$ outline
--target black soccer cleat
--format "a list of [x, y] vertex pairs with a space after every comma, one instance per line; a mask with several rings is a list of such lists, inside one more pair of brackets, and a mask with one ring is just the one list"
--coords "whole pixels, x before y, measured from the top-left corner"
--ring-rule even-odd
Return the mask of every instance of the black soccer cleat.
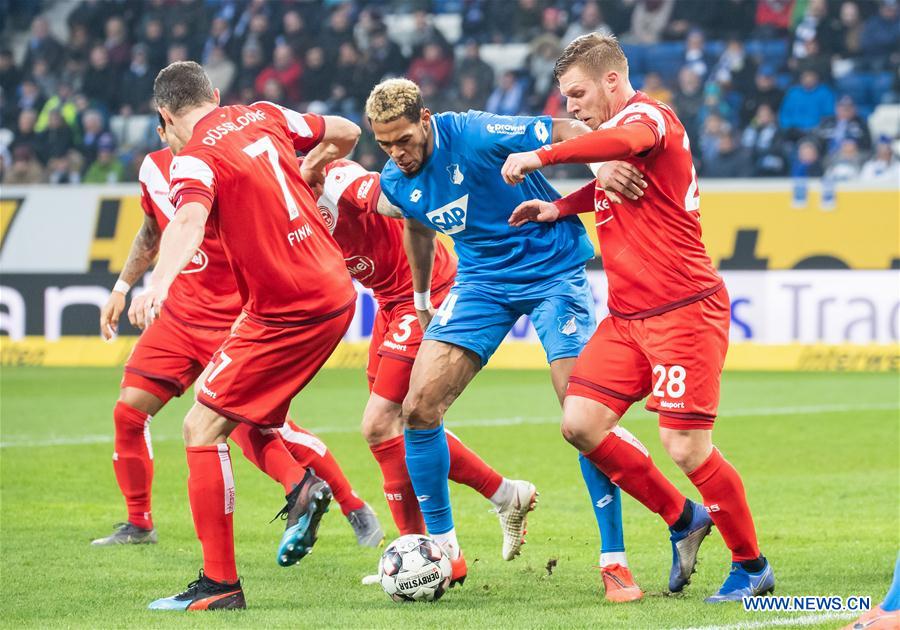
[[158, 599], [150, 603], [148, 608], [152, 610], [175, 610], [182, 611], [193, 610], [246, 609], [246, 604], [240, 581], [229, 584], [214, 581], [205, 576], [201, 570], [197, 580], [190, 583], [184, 592], [167, 598]]
[[286, 497], [286, 505], [275, 518], [285, 518], [287, 522], [285, 531], [280, 542], [276, 559], [278, 565], [286, 567], [295, 564], [310, 553], [317, 539], [317, 534], [321, 519], [328, 510], [332, 495], [332, 491], [326, 482], [315, 475], [314, 471], [308, 468], [302, 480]]

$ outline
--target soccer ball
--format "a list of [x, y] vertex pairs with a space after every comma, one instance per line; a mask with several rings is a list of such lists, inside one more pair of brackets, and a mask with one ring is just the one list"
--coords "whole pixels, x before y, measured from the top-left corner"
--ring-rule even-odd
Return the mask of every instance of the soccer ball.
[[428, 536], [414, 534], [399, 537], [388, 546], [381, 557], [378, 573], [383, 590], [395, 601], [433, 601], [439, 599], [448, 588], [452, 573], [451, 563], [437, 543]]

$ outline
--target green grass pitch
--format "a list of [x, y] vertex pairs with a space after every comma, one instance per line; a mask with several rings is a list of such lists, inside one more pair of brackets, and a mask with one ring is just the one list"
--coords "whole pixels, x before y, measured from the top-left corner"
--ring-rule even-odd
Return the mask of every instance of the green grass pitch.
[[[541, 491], [540, 504], [529, 520], [528, 544], [519, 560], [501, 561], [499, 526], [486, 501], [468, 488], [452, 487], [457, 529], [469, 563], [469, 581], [434, 604], [395, 604], [376, 587], [362, 587], [360, 577], [374, 570], [381, 551], [356, 547], [352, 532], [335, 506], [326, 517], [314, 554], [289, 570], [275, 566], [275, 549], [283, 524], [267, 522], [282, 505], [281, 489], [243, 460], [235, 448], [237, 557], [250, 609], [233, 613], [164, 613], [144, 610], [149, 600], [179, 591], [196, 575], [201, 561], [187, 503], [185, 458], [180, 440], [180, 422], [189, 400], [176, 400], [153, 420], [155, 464], [154, 509], [159, 546], [90, 549], [89, 539], [104, 534], [125, 515], [111, 467], [112, 408], [121, 374], [116, 370], [3, 368], [0, 396], [0, 487], [1, 625], [7, 627], [182, 627], [525, 628], [674, 628], [697, 627], [756, 628], [768, 623], [834, 629], [852, 615], [806, 617], [792, 613], [744, 613], [739, 605], [708, 606], [702, 602], [724, 579], [730, 558], [716, 530], [701, 550], [699, 571], [682, 597], [664, 595], [671, 553], [663, 523], [630, 498], [625, 498], [624, 515], [630, 565], [647, 595], [636, 604], [610, 605], [602, 599], [596, 565], [599, 548], [596, 529], [573, 449], [559, 437], [557, 406], [545, 371], [489, 371], [479, 376], [450, 412], [446, 424], [506, 477], [532, 479]], [[725, 378], [715, 442], [742, 473], [762, 545], [777, 575], [776, 595], [870, 595], [876, 604], [885, 595], [900, 542], [900, 431], [897, 375], [885, 374], [776, 374], [728, 373]], [[359, 493], [377, 509], [390, 537], [396, 535], [380, 490], [380, 474], [357, 429], [367, 392], [362, 371], [325, 370], [293, 404], [292, 415], [327, 441]], [[623, 423], [646, 444], [663, 471], [692, 498], [698, 494], [661, 451], [654, 418], [636, 406]]]

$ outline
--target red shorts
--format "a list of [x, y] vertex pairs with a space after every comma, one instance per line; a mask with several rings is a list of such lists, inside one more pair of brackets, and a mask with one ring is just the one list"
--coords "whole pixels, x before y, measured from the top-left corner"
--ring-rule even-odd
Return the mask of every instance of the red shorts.
[[[367, 375], [371, 392], [401, 405], [408, 390], [411, 372], [423, 335], [413, 302], [409, 301], [379, 309], [373, 327], [367, 367]], [[440, 304], [453, 286], [449, 286], [432, 297], [433, 303]]]
[[212, 356], [229, 334], [229, 329], [214, 329], [193, 326], [177, 319], [163, 309], [161, 316], [141, 334], [125, 366], [121, 387], [134, 387], [153, 394], [165, 403], [173, 397], [182, 395], [192, 384], [207, 366]]
[[601, 403], [621, 415], [634, 403], [649, 395], [646, 409], [660, 413], [660, 427], [675, 429], [711, 429], [717, 413], [721, 374], [727, 350], [730, 319], [730, 302], [724, 287], [711, 296], [671, 311], [641, 320], [627, 320], [611, 316], [603, 320], [580, 355], [569, 380], [567, 394], [588, 398]]
[[316, 374], [333, 352], [350, 325], [354, 312], [352, 303], [347, 309], [328, 319], [290, 327], [277, 327], [264, 324], [248, 317], [243, 320], [213, 356], [213, 367], [199, 388], [197, 401], [229, 419], [266, 427], [279, 427], [284, 423], [291, 400]]

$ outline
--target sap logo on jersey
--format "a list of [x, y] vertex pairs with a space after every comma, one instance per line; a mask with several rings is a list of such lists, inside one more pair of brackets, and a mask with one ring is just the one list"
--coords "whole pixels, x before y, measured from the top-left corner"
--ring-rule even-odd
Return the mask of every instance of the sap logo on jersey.
[[375, 271], [375, 266], [373, 261], [369, 258], [365, 256], [353, 256], [353, 257], [345, 259], [345, 263], [349, 272], [353, 278], [359, 281], [363, 281], [372, 276]]
[[468, 201], [468, 193], [464, 196], [426, 214], [426, 217], [435, 229], [445, 234], [451, 235], [466, 229], [466, 221]]
[[201, 272], [208, 266], [208, 255], [199, 248], [192, 257], [188, 266], [180, 272], [183, 274], [187, 274]]

